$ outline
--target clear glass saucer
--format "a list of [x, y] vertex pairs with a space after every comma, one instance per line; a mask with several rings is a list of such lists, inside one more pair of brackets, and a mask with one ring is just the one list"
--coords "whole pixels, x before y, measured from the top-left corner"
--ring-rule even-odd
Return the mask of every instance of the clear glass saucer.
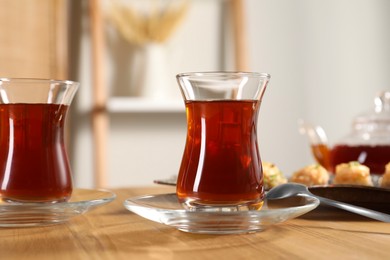
[[39, 226], [57, 224], [65, 222], [71, 218], [82, 214], [98, 206], [103, 205], [112, 201], [116, 198], [115, 194], [109, 191], [102, 190], [74, 189], [70, 200], [66, 202], [54, 203], [16, 203], [0, 200], [0, 227], [18, 227]]
[[274, 224], [286, 221], [304, 214], [316, 208], [319, 204], [318, 199], [299, 195], [284, 199], [265, 201], [261, 210], [236, 211], [224, 212], [187, 211], [179, 202], [175, 193], [170, 194], [148, 195], [125, 199], [124, 206], [130, 211], [149, 220], [164, 224], [178, 229], [185, 232], [195, 233], [216, 234], [227, 234], [244, 233], [260, 231]]

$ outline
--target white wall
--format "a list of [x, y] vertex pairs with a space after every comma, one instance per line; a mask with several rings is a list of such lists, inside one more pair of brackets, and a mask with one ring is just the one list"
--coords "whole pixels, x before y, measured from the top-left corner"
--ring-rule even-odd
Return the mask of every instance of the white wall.
[[335, 142], [348, 132], [352, 118], [360, 113], [373, 108], [373, 98], [379, 90], [389, 89], [390, 49], [390, 19], [387, 14], [390, 9], [390, 2], [385, 0], [369, 1], [365, 0], [295, 1], [253, 1], [248, 2], [250, 38], [252, 57], [252, 66], [254, 70], [268, 71], [273, 76], [269, 90], [265, 98], [261, 118], [261, 134], [263, 158], [277, 162], [284, 171], [288, 174], [312, 160], [305, 139], [297, 133], [297, 118], [303, 118], [323, 126], [330, 140]]
[[[261, 107], [259, 122], [260, 150], [263, 160], [275, 162], [286, 175], [309, 163], [313, 162], [306, 139], [298, 133], [297, 120], [303, 118], [324, 126], [331, 141], [335, 141], [348, 132], [353, 116], [372, 107], [374, 95], [380, 90], [389, 89], [390, 76], [388, 72], [390, 68], [390, 18], [387, 14], [390, 9], [390, 1], [384, 0], [246, 0], [246, 21], [248, 28], [248, 52], [250, 56], [250, 70], [270, 73], [272, 77]], [[178, 171], [185, 140], [185, 113], [156, 114], [134, 113], [112, 115], [108, 154], [109, 163], [109, 186], [150, 185], [155, 178], [169, 177]], [[168, 44], [175, 56], [169, 66], [171, 78], [178, 72], [201, 70], [214, 70], [220, 68], [220, 43], [218, 31], [221, 25], [220, 8], [221, 1], [194, 0], [187, 19]], [[75, 104], [77, 111], [73, 117], [76, 126], [72, 162], [77, 186], [91, 187], [93, 178], [91, 132], [89, 125], [90, 92], [88, 23], [83, 22], [82, 27], [79, 78], [82, 85]], [[108, 31], [109, 43], [107, 62], [107, 82], [111, 92], [125, 93], [123, 87], [130, 87], [130, 71], [126, 71], [129, 65], [128, 59], [131, 55], [131, 48], [112, 31]], [[85, 5], [82, 14], [86, 15]], [[175, 82], [172, 87], [178, 88]]]

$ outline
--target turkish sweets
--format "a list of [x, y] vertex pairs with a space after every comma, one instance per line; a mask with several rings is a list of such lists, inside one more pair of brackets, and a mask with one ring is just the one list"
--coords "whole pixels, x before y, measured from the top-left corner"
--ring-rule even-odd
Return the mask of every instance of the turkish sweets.
[[268, 190], [278, 185], [286, 183], [287, 181], [283, 174], [275, 164], [268, 162], [262, 162], [263, 171], [264, 185], [265, 189]]
[[336, 167], [335, 172], [335, 176], [333, 182], [335, 184], [347, 184], [354, 185], [373, 186], [373, 184], [370, 173], [370, 169], [366, 166], [354, 161], [355, 162], [344, 163], [338, 164]]
[[327, 185], [329, 181], [329, 174], [325, 168], [318, 164], [311, 164], [301, 169], [296, 172], [291, 176], [290, 181], [293, 182], [303, 184], [307, 186], [322, 185]]
[[381, 178], [379, 184], [380, 182], [380, 187], [385, 188], [390, 188], [390, 162], [388, 163], [387, 163], [385, 167], [385, 171], [382, 177]]

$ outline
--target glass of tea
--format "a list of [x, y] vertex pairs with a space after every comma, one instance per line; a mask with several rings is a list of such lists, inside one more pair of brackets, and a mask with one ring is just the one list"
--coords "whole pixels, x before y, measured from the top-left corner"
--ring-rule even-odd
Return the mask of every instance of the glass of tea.
[[262, 98], [270, 78], [270, 74], [249, 72], [203, 72], [199, 73], [183, 73], [176, 76], [185, 102], [187, 122], [187, 134], [184, 152], [178, 176], [176, 192], [179, 200], [189, 210], [218, 211], [259, 210], [263, 204], [264, 192], [262, 166], [257, 141], [257, 120]]
[[70, 198], [72, 191], [72, 175], [64, 141], [64, 129], [67, 112], [79, 85], [78, 82], [37, 79], [20, 79], [0, 78], [0, 198], [7, 201], [20, 202], [64, 202]]

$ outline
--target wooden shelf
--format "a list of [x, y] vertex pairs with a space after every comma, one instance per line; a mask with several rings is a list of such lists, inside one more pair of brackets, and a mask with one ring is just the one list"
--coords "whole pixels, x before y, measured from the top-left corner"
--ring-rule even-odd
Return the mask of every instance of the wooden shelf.
[[168, 100], [150, 99], [146, 98], [134, 97], [110, 97], [107, 102], [107, 109], [109, 113], [184, 113], [185, 109], [184, 102], [178, 99]]
[[[94, 150], [95, 182], [95, 187], [106, 187], [108, 184], [106, 151], [107, 152], [107, 137], [109, 129], [109, 121], [110, 113], [185, 113], [185, 106], [183, 100], [163, 100], [147, 99], [131, 97], [109, 97], [108, 92], [108, 87], [103, 83], [106, 82], [104, 73], [106, 70], [104, 56], [105, 56], [104, 21], [103, 12], [101, 4], [101, 0], [89, 0], [91, 46], [92, 82], [93, 88], [92, 107], [92, 121]], [[235, 70], [240, 71], [247, 70], [246, 35], [244, 20], [243, 0], [229, 0], [229, 9], [232, 13], [231, 14], [233, 33], [234, 47]]]

